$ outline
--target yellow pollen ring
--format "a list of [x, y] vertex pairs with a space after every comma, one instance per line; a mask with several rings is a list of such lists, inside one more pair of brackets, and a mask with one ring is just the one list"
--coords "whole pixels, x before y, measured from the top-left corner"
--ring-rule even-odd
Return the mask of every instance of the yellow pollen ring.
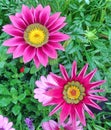
[[70, 86], [67, 91], [67, 96], [71, 99], [78, 99], [78, 98], [80, 95], [80, 90], [75, 86]]
[[85, 90], [84, 86], [77, 81], [71, 81], [73, 82], [68, 82], [64, 87], [63, 93], [63, 97], [66, 102], [70, 104], [78, 104], [82, 99], [83, 101], [83, 99], [85, 95]]
[[30, 24], [26, 29], [24, 32], [24, 38], [26, 42], [27, 43], [32, 46], [37, 47], [35, 48], [40, 47], [42, 46], [48, 42], [49, 34], [49, 33], [46, 27], [38, 23], [33, 23], [35, 24]]

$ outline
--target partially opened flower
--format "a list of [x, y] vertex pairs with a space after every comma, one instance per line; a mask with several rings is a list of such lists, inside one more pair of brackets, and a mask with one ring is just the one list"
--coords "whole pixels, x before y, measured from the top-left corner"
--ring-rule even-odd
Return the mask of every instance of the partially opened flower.
[[16, 129], [12, 128], [13, 123], [8, 121], [8, 118], [6, 117], [2, 117], [4, 116], [0, 115], [0, 130], [14, 130]]
[[[96, 93], [98, 92], [102, 92], [104, 90], [100, 89], [95, 89], [104, 83], [105, 81], [103, 80], [94, 82], [90, 82], [94, 75], [96, 71], [96, 69], [95, 69], [88, 74], [86, 74], [86, 71], [88, 67], [88, 64], [85, 65], [77, 76], [77, 66], [75, 61], [74, 61], [72, 66], [71, 77], [69, 76], [64, 66], [60, 65], [60, 69], [63, 76], [63, 77], [57, 75], [52, 73], [50, 74], [53, 79], [56, 83], [58, 85], [56, 85], [49, 81], [46, 83], [52, 88], [43, 94], [52, 98], [50, 101], [44, 104], [45, 106], [50, 105], [57, 105], [49, 114], [50, 116], [57, 112], [60, 108], [61, 109], [60, 116], [60, 120], [61, 124], [63, 122], [69, 117], [72, 122], [73, 125], [75, 126], [76, 119], [78, 118], [85, 127], [86, 124], [84, 112], [85, 111], [87, 111], [89, 115], [93, 118], [94, 118], [94, 114], [93, 113], [89, 108], [89, 106], [96, 108], [100, 110], [102, 109], [95, 103], [95, 100], [104, 101], [108, 100], [105, 97], [97, 95]], [[42, 89], [42, 85], [41, 83], [41, 87]]]
[[34, 96], [35, 99], [38, 99], [38, 101], [43, 103], [43, 105], [48, 102], [53, 98], [51, 97], [50, 97], [44, 94], [44, 92], [45, 92], [52, 88], [51, 86], [47, 85], [48, 84], [45, 82], [50, 82], [56, 85], [58, 85], [56, 83], [51, 76], [52, 75], [48, 75], [46, 79], [45, 76], [41, 76], [41, 80], [40, 81], [36, 81], [36, 86], [37, 86], [39, 87], [35, 89], [34, 92], [35, 93]]
[[25, 64], [33, 59], [37, 68], [41, 63], [44, 67], [45, 66], [48, 64], [48, 57], [54, 59], [58, 58], [57, 57], [57, 54], [56, 49], [60, 50], [64, 50], [64, 49], [60, 43], [61, 42], [69, 39], [69, 36], [63, 33], [59, 32], [58, 31], [63, 28], [66, 24], [64, 21], [65, 21], [65, 17], [60, 17], [60, 12], [54, 13], [56, 14], [51, 15], [50, 8], [50, 6], [45, 6], [47, 7], [43, 8], [42, 5], [39, 5], [35, 8], [32, 7], [30, 10], [27, 6], [24, 5], [23, 4], [21, 13], [17, 13], [16, 15], [11, 15], [10, 18], [12, 24], [5, 25], [2, 30], [13, 37], [9, 39], [4, 42], [3, 45], [9, 47], [8, 52], [9, 53], [13, 53], [13, 58], [17, 58], [21, 56], [23, 56], [23, 60]]
[[[80, 126], [80, 122], [78, 121], [76, 122], [76, 127], [74, 129], [70, 123], [66, 123], [66, 124], [64, 122], [61, 127], [60, 124], [52, 120], [49, 120], [49, 121], [45, 122], [42, 123], [42, 128], [43, 128], [43, 130], [83, 130], [83, 127], [82, 126]], [[62, 127], [62, 128], [61, 128]]]

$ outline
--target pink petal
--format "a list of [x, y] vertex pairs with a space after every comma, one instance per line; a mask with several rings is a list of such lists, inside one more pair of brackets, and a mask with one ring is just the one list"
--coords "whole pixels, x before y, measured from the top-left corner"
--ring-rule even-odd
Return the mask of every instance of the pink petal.
[[34, 58], [35, 59], [33, 59], [35, 64], [38, 69], [40, 65], [40, 63], [38, 59], [36, 55]]
[[[62, 91], [63, 93], [63, 88], [53, 88], [55, 89], [50, 89], [44, 93], [46, 95], [54, 98], [59, 98], [63, 97]], [[58, 100], [59, 100], [60, 99], [58, 99]]]
[[11, 122], [10, 122], [6, 125], [6, 129], [8, 130], [12, 127], [13, 123]]
[[22, 14], [20, 13], [16, 13], [15, 16], [19, 18], [22, 18]]
[[39, 22], [39, 18], [40, 12], [41, 12], [43, 8], [42, 5], [39, 4], [36, 8], [34, 13], [35, 21], [35, 22]]
[[84, 104], [86, 104], [100, 110], [102, 110], [100, 106], [98, 105], [93, 101], [87, 98], [84, 99]]
[[34, 58], [36, 50], [36, 48], [29, 46], [25, 49], [25, 50], [23, 54], [23, 59], [24, 63], [26, 63], [30, 61]]
[[49, 114], [49, 116], [51, 116], [59, 110], [63, 105], [63, 103], [64, 101], [60, 102]]
[[84, 81], [86, 82], [90, 82], [90, 81], [93, 77], [97, 70], [98, 69], [95, 69], [92, 71], [84, 77]]
[[67, 34], [64, 34], [60, 32], [56, 32], [56, 33], [51, 34], [49, 38], [49, 42], [59, 42], [67, 40], [70, 38]]
[[64, 66], [62, 65], [60, 65], [60, 70], [65, 80], [67, 81], [69, 78], [68, 74]]
[[64, 87], [63, 86], [66, 82], [64, 79], [59, 76], [55, 75], [57, 74], [51, 73], [50, 73], [52, 77], [55, 81], [60, 87]]
[[44, 25], [46, 24], [49, 19], [50, 11], [50, 6], [46, 6], [41, 12], [39, 16], [39, 22]]
[[85, 117], [84, 113], [83, 104], [79, 104], [75, 106], [75, 110], [81, 122], [85, 127], [86, 125]]
[[19, 29], [24, 30], [25, 30], [26, 26], [25, 22], [20, 18], [15, 17], [17, 16], [12, 16], [11, 14], [10, 19], [11, 21], [14, 26]]
[[53, 29], [50, 29], [49, 31], [50, 33], [59, 31], [61, 29], [65, 26], [66, 26], [67, 23], [62, 23], [64, 24], [59, 25]]
[[75, 79], [77, 70], [77, 64], [75, 60], [72, 65], [71, 78]]
[[16, 47], [11, 47], [7, 50], [7, 54], [13, 53], [15, 51]]
[[89, 94], [91, 95], [87, 97], [90, 99], [103, 101], [107, 101], [108, 99], [102, 96], [95, 95]]
[[62, 109], [60, 115], [60, 123], [63, 123], [68, 116], [71, 110], [71, 108], [70, 104], [64, 103], [62, 107]]
[[96, 90], [89, 90], [89, 93], [93, 93], [102, 92], [106, 91], [103, 89], [98, 89]]
[[59, 17], [61, 13], [62, 12], [58, 12], [49, 17], [49, 19], [47, 23], [46, 24], [47, 28], [48, 28], [54, 24], [57, 20]]
[[47, 121], [49, 122], [43, 122], [42, 125], [43, 130], [58, 130], [59, 128], [58, 129], [58, 124], [54, 121], [52, 120]]
[[23, 38], [21, 37], [13, 37], [15, 38], [11, 38], [5, 41], [4, 41], [3, 45], [6, 46], [17, 46], [21, 44], [25, 44]]
[[49, 122], [43, 122], [42, 125], [43, 130], [52, 130], [52, 128], [50, 126]]
[[52, 26], [48, 27], [48, 28], [50, 32], [57, 29], [62, 25], [63, 25], [64, 20], [65, 22], [66, 17], [60, 17]]
[[13, 53], [13, 58], [17, 58], [23, 55], [24, 51], [28, 46], [27, 44], [22, 44], [17, 47], [16, 48]]
[[34, 23], [34, 19], [33, 15], [31, 11], [28, 7], [28, 6], [23, 5], [22, 8], [22, 16], [24, 20], [27, 24], [31, 24]]
[[44, 53], [48, 56], [53, 59], [56, 59], [57, 57], [57, 53], [54, 48], [50, 46], [47, 44], [43, 46], [42, 49]]
[[43, 104], [43, 106], [48, 106], [58, 104], [61, 102], [63, 102], [63, 99], [62, 98], [58, 100], [59, 99], [53, 98], [51, 100], [46, 103]]
[[84, 104], [84, 108], [93, 119], [95, 117], [91, 110]]
[[42, 48], [38, 48], [37, 50], [37, 54], [39, 62], [44, 66], [45, 66], [45, 68], [48, 63], [48, 58], [46, 54], [42, 51]]
[[46, 44], [54, 48], [55, 49], [56, 49], [64, 51], [64, 47], [59, 43], [56, 43], [50, 42]]
[[2, 27], [4, 28], [2, 30], [8, 34], [12, 36], [19, 36], [23, 37], [23, 31], [20, 30], [14, 27], [13, 25], [9, 24]]
[[82, 69], [78, 75], [77, 79], [80, 81], [82, 80], [87, 70], [88, 66], [88, 64], [86, 64]]
[[72, 105], [70, 113], [71, 123], [72, 121], [71, 125], [72, 123], [73, 128], [76, 128], [76, 113], [73, 107], [73, 105]]
[[49, 120], [49, 125], [50, 123], [51, 130], [58, 130], [58, 125], [55, 121], [51, 120]]
[[91, 89], [95, 88], [101, 85], [105, 82], [107, 81], [104, 80], [99, 81], [90, 83], [88, 87]]

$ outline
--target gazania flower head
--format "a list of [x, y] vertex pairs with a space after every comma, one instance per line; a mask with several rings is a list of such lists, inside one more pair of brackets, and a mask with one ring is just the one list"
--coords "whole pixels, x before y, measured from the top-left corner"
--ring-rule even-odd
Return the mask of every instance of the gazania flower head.
[[[61, 124], [63, 122], [69, 117], [72, 122], [73, 125], [76, 126], [75, 121], [76, 123], [76, 119], [80, 118], [79, 119], [84, 126], [86, 125], [84, 111], [87, 111], [89, 115], [93, 118], [94, 118], [94, 114], [93, 113], [90, 109], [89, 106], [93, 107], [100, 110], [102, 109], [95, 103], [95, 100], [104, 101], [108, 100], [105, 97], [97, 95], [96, 93], [98, 92], [102, 92], [104, 90], [97, 88], [99, 89], [95, 89], [104, 83], [105, 81], [103, 80], [94, 82], [90, 82], [93, 77], [96, 71], [96, 69], [87, 74], [86, 73], [87, 67], [88, 69], [88, 64], [85, 65], [82, 69], [78, 75], [77, 74], [77, 65], [75, 61], [74, 60], [72, 67], [71, 76], [69, 76], [64, 66], [62, 65], [60, 65], [60, 69], [63, 77], [57, 75], [53, 73], [50, 74], [50, 75], [56, 83], [58, 85], [53, 84], [51, 81], [47, 81], [47, 85], [51, 86], [51, 89], [50, 89], [43, 94], [46, 95], [50, 97], [52, 99], [43, 105], [46, 105], [44, 106], [51, 105], [56, 105], [56, 107], [50, 112], [50, 116], [57, 112], [60, 108], [61, 109], [60, 116], [60, 120]], [[41, 83], [41, 87], [42, 89], [42, 85]]]
[[14, 14], [16, 15], [12, 15], [9, 17], [12, 23], [4, 26], [2, 30], [13, 37], [9, 39], [4, 42], [3, 45], [9, 47], [8, 52], [9, 53], [13, 53], [13, 58], [17, 58], [21, 56], [23, 56], [23, 60], [25, 64], [33, 59], [36, 66], [37, 68], [41, 63], [44, 67], [45, 66], [48, 64], [48, 58], [56, 59], [57, 58], [57, 54], [56, 49], [60, 50], [64, 50], [64, 49], [60, 43], [61, 42], [66, 40], [69, 39], [69, 36], [58, 31], [63, 28], [66, 24], [64, 21], [65, 21], [65, 17], [60, 17], [60, 12], [54, 13], [56, 14], [51, 15], [51, 11], [50, 6], [47, 6], [43, 8], [42, 5], [39, 5], [35, 8], [32, 7], [30, 10], [29, 7], [28, 7], [24, 5], [22, 7], [22, 11], [19, 13]]
[[[76, 122], [76, 128], [73, 128], [72, 125], [69, 122], [65, 124], [64, 122], [61, 127], [60, 124], [52, 120], [49, 120], [50, 121], [44, 122], [42, 123], [42, 128], [43, 128], [43, 130], [61, 130], [64, 129], [64, 130], [83, 130], [83, 127], [82, 126], [80, 126], [80, 122], [78, 121]], [[62, 128], [61, 128], [62, 127]]]
[[13, 123], [8, 121], [8, 118], [6, 117], [2, 117], [4, 116], [0, 115], [0, 130], [14, 130], [16, 129], [12, 128]]

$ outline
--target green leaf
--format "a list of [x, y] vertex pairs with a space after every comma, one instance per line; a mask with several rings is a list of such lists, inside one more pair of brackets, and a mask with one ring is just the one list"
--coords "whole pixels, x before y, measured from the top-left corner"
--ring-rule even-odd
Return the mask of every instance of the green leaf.
[[5, 107], [9, 105], [11, 101], [11, 100], [12, 99], [8, 98], [3, 97], [3, 99], [1, 96], [0, 101], [0, 107]]
[[19, 95], [18, 98], [19, 101], [22, 101], [26, 96], [26, 92], [24, 92], [24, 93]]
[[4, 85], [0, 84], [0, 94], [3, 95], [10, 95], [10, 94], [8, 90]]
[[12, 111], [14, 115], [18, 115], [20, 113], [21, 107], [19, 105], [15, 105], [12, 109]]

